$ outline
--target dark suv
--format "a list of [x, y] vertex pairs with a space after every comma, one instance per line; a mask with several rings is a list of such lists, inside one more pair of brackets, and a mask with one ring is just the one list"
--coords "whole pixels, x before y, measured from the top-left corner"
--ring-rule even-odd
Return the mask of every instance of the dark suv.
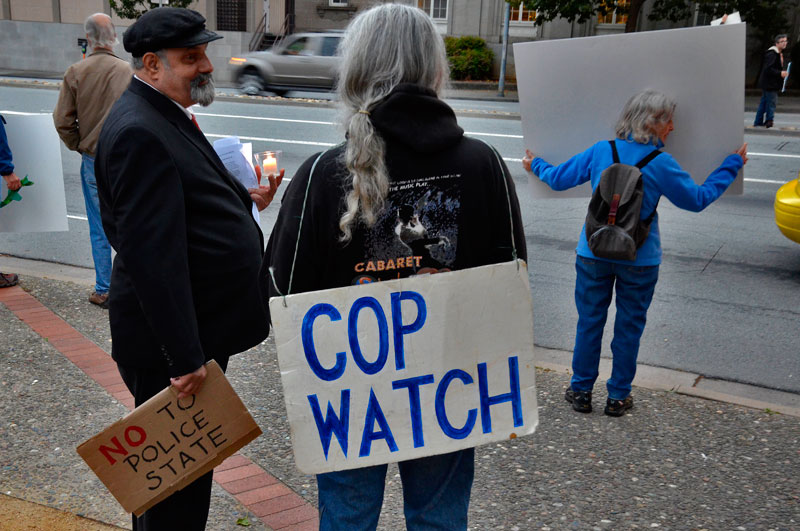
[[268, 90], [280, 96], [291, 90], [318, 91], [330, 90], [334, 88], [340, 59], [336, 54], [343, 33], [332, 32], [300, 33], [289, 35], [278, 42], [270, 49], [251, 53], [241, 57], [232, 57], [229, 63], [236, 66], [234, 74], [241, 91], [247, 94], [257, 94], [263, 90]]

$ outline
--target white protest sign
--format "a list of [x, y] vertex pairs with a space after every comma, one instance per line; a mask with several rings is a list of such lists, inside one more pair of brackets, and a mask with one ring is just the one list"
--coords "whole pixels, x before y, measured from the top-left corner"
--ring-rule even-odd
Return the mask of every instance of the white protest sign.
[[[55, 130], [51, 114], [37, 114], [0, 111], [7, 122], [5, 126], [16, 174], [22, 180], [26, 175], [33, 185], [20, 188], [20, 201], [12, 201], [0, 210], [0, 232], [34, 232], [67, 231], [68, 227], [62, 165], [60, 140]], [[0, 179], [0, 195], [4, 200], [9, 193], [4, 180]]]
[[[678, 101], [674, 119], [675, 130], [668, 138], [665, 148], [699, 184], [743, 143], [743, 126], [746, 28], [744, 24], [723, 25], [583, 38], [514, 43], [514, 51], [525, 147], [556, 166], [599, 141], [615, 138], [614, 127], [625, 103], [632, 95], [648, 88], [661, 91]], [[533, 175], [528, 176], [534, 197], [582, 197], [592, 195], [588, 184], [563, 192], [555, 192]], [[743, 190], [742, 172], [726, 193], [742, 194]]]
[[532, 433], [538, 424], [533, 351], [532, 307], [526, 264], [520, 261], [457, 271], [272, 298], [270, 307], [296, 464], [306, 474], [356, 468], [450, 452]]

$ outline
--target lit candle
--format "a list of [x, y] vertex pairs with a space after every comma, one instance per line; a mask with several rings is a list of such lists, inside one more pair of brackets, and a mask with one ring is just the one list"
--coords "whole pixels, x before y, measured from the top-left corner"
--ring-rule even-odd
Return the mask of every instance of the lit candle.
[[272, 154], [267, 154], [263, 162], [262, 167], [262, 175], [277, 174], [277, 162], [276, 157]]

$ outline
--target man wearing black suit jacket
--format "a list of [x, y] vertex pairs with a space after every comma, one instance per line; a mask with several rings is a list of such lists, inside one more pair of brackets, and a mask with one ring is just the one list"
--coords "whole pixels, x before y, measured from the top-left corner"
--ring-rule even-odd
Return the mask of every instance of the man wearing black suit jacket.
[[[198, 392], [206, 376], [204, 363], [214, 358], [224, 370], [230, 356], [256, 345], [267, 337], [269, 320], [264, 285], [259, 275], [264, 238], [250, 211], [254, 200], [261, 210], [270, 202], [280, 181], [270, 177], [270, 186], [247, 190], [228, 172], [200, 130], [189, 108], [196, 103], [209, 106], [214, 95], [211, 64], [205, 52], [209, 42], [222, 37], [205, 29], [205, 19], [195, 11], [178, 8], [158, 8], [147, 12], [124, 33], [123, 44], [133, 57], [134, 79], [109, 113], [97, 146], [96, 171], [104, 230], [117, 253], [113, 267], [109, 314], [113, 342], [112, 354], [137, 406], [171, 384], [182, 397]], [[133, 530], [203, 530], [208, 516], [212, 476], [210, 472], [133, 520]]]

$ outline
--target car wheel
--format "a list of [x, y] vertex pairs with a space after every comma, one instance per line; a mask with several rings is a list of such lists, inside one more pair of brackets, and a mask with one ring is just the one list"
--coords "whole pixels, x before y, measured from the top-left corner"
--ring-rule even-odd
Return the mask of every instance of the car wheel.
[[245, 71], [238, 79], [241, 92], [248, 95], [258, 95], [263, 89], [263, 84], [260, 76], [256, 73], [252, 71]]

